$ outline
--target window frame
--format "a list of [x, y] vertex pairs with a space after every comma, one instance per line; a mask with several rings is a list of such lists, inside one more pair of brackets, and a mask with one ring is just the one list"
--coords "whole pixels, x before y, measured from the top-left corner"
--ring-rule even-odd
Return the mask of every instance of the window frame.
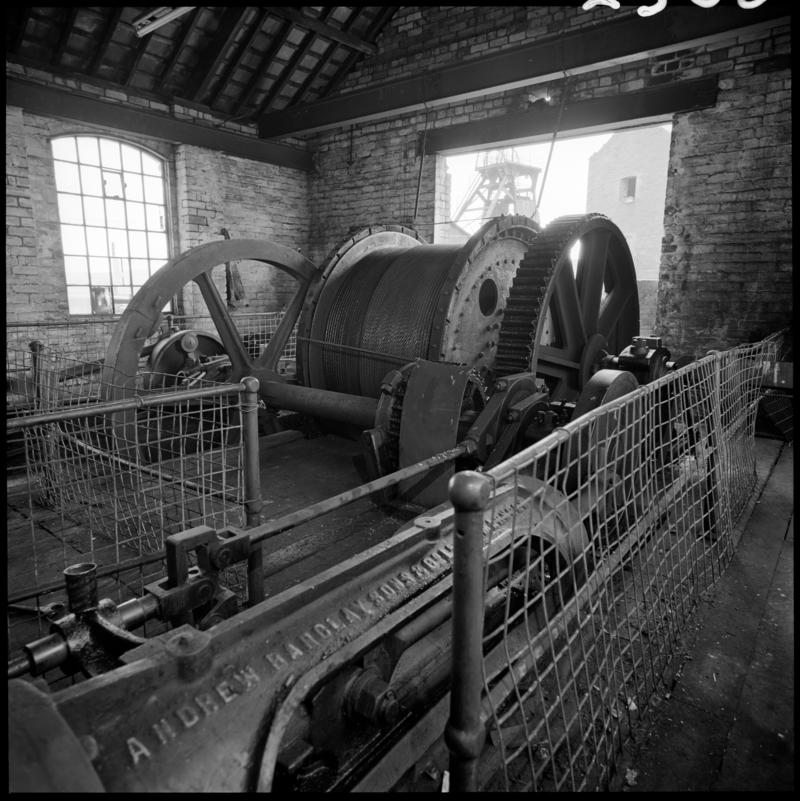
[[[54, 180], [56, 209], [62, 253], [62, 263], [69, 317], [73, 319], [118, 319], [140, 287], [159, 268], [173, 257], [173, 218], [169, 158], [139, 142], [110, 133], [81, 130], [59, 133], [48, 137], [50, 162]], [[120, 165], [107, 170], [123, 177], [122, 198], [108, 194], [103, 176], [102, 141], [115, 143]], [[123, 255], [92, 255], [88, 243], [89, 229], [103, 229], [107, 252], [112, 241], [112, 232], [120, 232], [124, 234], [126, 248]], [[64, 239], [64, 225], [73, 225], [82, 229], [84, 240], [84, 252], [80, 254], [68, 254]], [[74, 165], [78, 175], [77, 191], [60, 188], [56, 177], [57, 163]], [[81, 223], [62, 222], [61, 201], [64, 196], [81, 199]], [[100, 170], [101, 194], [84, 192], [81, 166], [97, 166]], [[102, 225], [91, 225], [92, 220], [86, 218], [86, 199], [101, 200], [103, 214]], [[98, 165], [82, 160], [79, 144], [80, 139], [94, 139], [98, 156]], [[124, 178], [126, 172], [140, 177], [142, 190], [140, 199], [126, 197]], [[81, 299], [91, 304], [89, 310], [72, 311], [70, 307], [70, 291], [85, 287], [89, 296]], [[120, 201], [123, 212], [123, 227], [110, 227], [107, 214], [109, 201]], [[148, 203], [145, 187], [145, 178], [156, 178], [160, 181], [161, 203]], [[57, 156], [53, 145], [60, 140], [72, 140], [75, 148], [75, 160], [71, 161]], [[84, 260], [86, 283], [77, 281], [68, 272], [69, 258]], [[131, 254], [131, 233], [143, 235], [148, 251], [144, 258]], [[151, 257], [149, 234], [163, 234], [166, 255]], [[127, 203], [136, 203], [142, 206], [143, 218], [142, 227], [131, 227]], [[98, 282], [92, 274], [92, 259], [106, 261], [108, 283]], [[137, 170], [126, 169], [123, 147], [131, 148], [138, 153]], [[163, 228], [151, 227], [148, 217], [148, 205], [156, 208], [163, 217]], [[160, 176], [148, 174], [142, 160], [143, 154], [154, 160], [160, 165]], [[141, 281], [134, 281], [132, 259], [146, 263], [146, 275], [140, 275]], [[125, 282], [115, 281], [115, 267], [111, 259], [120, 259], [123, 263], [115, 266], [124, 271]], [[94, 299], [104, 297], [103, 288], [110, 294], [110, 308], [106, 310]], [[119, 299], [115, 299], [115, 290], [126, 290]], [[173, 298], [168, 305], [173, 305]]]

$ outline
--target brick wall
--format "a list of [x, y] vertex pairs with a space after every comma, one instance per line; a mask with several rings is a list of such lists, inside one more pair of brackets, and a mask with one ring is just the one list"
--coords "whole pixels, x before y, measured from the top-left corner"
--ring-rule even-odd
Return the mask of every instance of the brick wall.
[[[571, 77], [568, 95], [573, 101], [608, 96], [708, 75], [718, 75], [721, 89], [715, 109], [674, 116], [661, 259], [657, 317], [653, 330], [675, 354], [700, 355], [710, 348], [728, 347], [788, 324], [791, 318], [791, 181], [789, 25], [774, 25], [771, 29], [731, 36], [728, 41], [692, 47]], [[322, 258], [351, 227], [381, 220], [413, 224], [428, 239], [435, 224], [444, 224], [442, 200], [436, 198], [437, 158], [427, 156], [421, 166], [416, 144], [425, 130], [522, 111], [526, 106], [527, 89], [519, 89], [317, 134], [308, 142], [317, 159], [309, 197], [311, 258]], [[600, 7], [591, 12], [562, 7], [401, 7], [379, 41], [379, 54], [363, 61], [341, 88], [346, 93], [377, 81], [407, 77], [484, 52], [514, 46], [542, 35], [619, 19], [622, 12]], [[653, 288], [648, 286], [643, 302], [652, 304]], [[560, 101], [560, 87], [550, 87], [555, 101]]]
[[[307, 212], [308, 177], [305, 172], [252, 161], [201, 148], [181, 146], [101, 126], [66, 121], [25, 113], [20, 108], [6, 107], [7, 222], [6, 227], [6, 313], [8, 322], [95, 321], [99, 318], [69, 316], [54, 176], [49, 138], [57, 135], [86, 133], [112, 136], [149, 149], [165, 158], [168, 171], [171, 251], [174, 256], [195, 245], [221, 238], [220, 229], [225, 226], [233, 237], [266, 238], [301, 251], [307, 248], [308, 233]], [[6, 70], [27, 80], [54, 85], [104, 99], [162, 112], [199, 125], [220, 125], [209, 113], [186, 106], [164, 104], [105, 87], [10, 64]], [[252, 263], [237, 265], [245, 292], [242, 312], [279, 311], [294, 291], [293, 281], [268, 265]], [[231, 123], [224, 126], [232, 131], [253, 134], [252, 128]], [[225, 292], [223, 267], [214, 272], [221, 292]], [[187, 289], [189, 311], [195, 304], [194, 287]]]

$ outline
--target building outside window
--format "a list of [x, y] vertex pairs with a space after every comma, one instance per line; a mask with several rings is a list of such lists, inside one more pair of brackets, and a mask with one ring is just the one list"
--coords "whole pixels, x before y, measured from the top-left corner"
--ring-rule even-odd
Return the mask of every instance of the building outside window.
[[163, 160], [143, 149], [115, 139], [86, 135], [56, 137], [51, 140], [69, 310], [74, 315], [120, 315], [140, 287], [169, 257], [165, 169]]
[[623, 202], [633, 202], [636, 196], [636, 185], [637, 181], [636, 176], [630, 176], [621, 178], [620, 195]]

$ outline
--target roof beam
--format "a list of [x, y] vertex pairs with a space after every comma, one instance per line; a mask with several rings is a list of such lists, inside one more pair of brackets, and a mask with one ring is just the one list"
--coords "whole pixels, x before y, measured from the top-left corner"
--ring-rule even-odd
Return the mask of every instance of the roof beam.
[[8, 18], [16, 18], [14, 23], [11, 27], [12, 33], [9, 40], [8, 53], [16, 53], [22, 43], [27, 25], [31, 14], [31, 8], [16, 8], [12, 6], [11, 9], [7, 9]]
[[92, 75], [96, 73], [102, 62], [119, 22], [124, 6], [112, 7], [110, 17], [106, 25], [101, 41], [92, 58], [91, 62], [87, 71]]
[[330, 39], [354, 50], [370, 55], [377, 53], [377, 47], [356, 36], [316, 18], [309, 17], [301, 11], [290, 7], [269, 7], [270, 12], [295, 22], [300, 27], [313, 31], [326, 38]]
[[52, 53], [50, 60], [50, 64], [59, 64], [69, 39], [70, 38], [77, 15], [80, 10], [78, 7], [72, 7], [68, 9], [59, 38], [58, 42]]
[[139, 64], [151, 40], [151, 37], [143, 37], [137, 44], [132, 61], [123, 81], [123, 85], [126, 87], [130, 87], [135, 76], [136, 76]]
[[672, 7], [646, 18], [636, 15], [532, 42], [525, 45], [398, 80], [347, 93], [338, 97], [264, 114], [259, 117], [259, 136], [267, 138], [308, 133], [362, 121], [378, 119], [562, 78], [565, 72], [574, 75], [609, 66], [627, 63], [683, 47], [718, 42], [741, 30], [767, 27], [788, 18], [785, 8], [767, 3], [757, 8], [719, 7], [712, 11], [694, 6]]
[[178, 59], [196, 26], [202, 12], [202, 8], [197, 8], [185, 22], [182, 29], [179, 43], [175, 46], [167, 63], [159, 76], [158, 85], [164, 88], [178, 60]]
[[522, 140], [529, 141], [539, 135], [552, 135], [556, 128], [560, 134], [570, 131], [588, 132], [620, 123], [633, 122], [640, 124], [662, 120], [671, 115], [715, 106], [718, 89], [717, 75], [610, 96], [566, 103], [562, 112], [557, 104], [550, 106], [538, 103], [525, 111], [427, 131], [424, 137], [424, 153], [429, 156], [438, 153], [450, 154], [495, 146], [500, 144], [509, 145]]
[[6, 78], [6, 105], [22, 108], [26, 112], [47, 117], [60, 118], [103, 126], [126, 132], [140, 134], [160, 140], [197, 146], [221, 151], [239, 157], [310, 172], [312, 165], [311, 155], [303, 150], [273, 143], [174, 118], [168, 115], [79, 95], [73, 92], [15, 79]]
[[236, 8], [230, 7], [225, 11], [216, 34], [208, 46], [203, 51], [198, 61], [198, 66], [210, 62], [210, 65], [203, 76], [201, 72], [193, 87], [191, 81], [186, 88], [186, 96], [199, 103], [217, 76], [217, 71], [224, 59], [239, 32], [241, 23], [248, 10], [247, 8]]
[[230, 78], [239, 66], [243, 58], [252, 46], [264, 23], [269, 13], [269, 9], [262, 9], [257, 15], [253, 22], [249, 35], [242, 39], [237, 51], [231, 59], [227, 67], [221, 76], [209, 100], [207, 105], [213, 108], [216, 101], [221, 92], [227, 85]]

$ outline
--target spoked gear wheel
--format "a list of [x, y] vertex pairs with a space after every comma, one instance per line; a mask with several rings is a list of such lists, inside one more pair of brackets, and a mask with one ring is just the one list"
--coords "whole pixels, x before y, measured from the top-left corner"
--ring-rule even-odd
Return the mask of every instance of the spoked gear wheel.
[[[498, 376], [530, 371], [544, 379], [554, 400], [574, 401], [590, 377], [599, 367], [604, 352], [618, 353], [639, 331], [639, 305], [635, 271], [631, 254], [622, 232], [603, 214], [562, 217], [552, 222], [532, 243], [515, 276], [508, 298], [499, 337], [495, 370]], [[578, 242], [581, 246], [576, 265], [571, 261]]]

